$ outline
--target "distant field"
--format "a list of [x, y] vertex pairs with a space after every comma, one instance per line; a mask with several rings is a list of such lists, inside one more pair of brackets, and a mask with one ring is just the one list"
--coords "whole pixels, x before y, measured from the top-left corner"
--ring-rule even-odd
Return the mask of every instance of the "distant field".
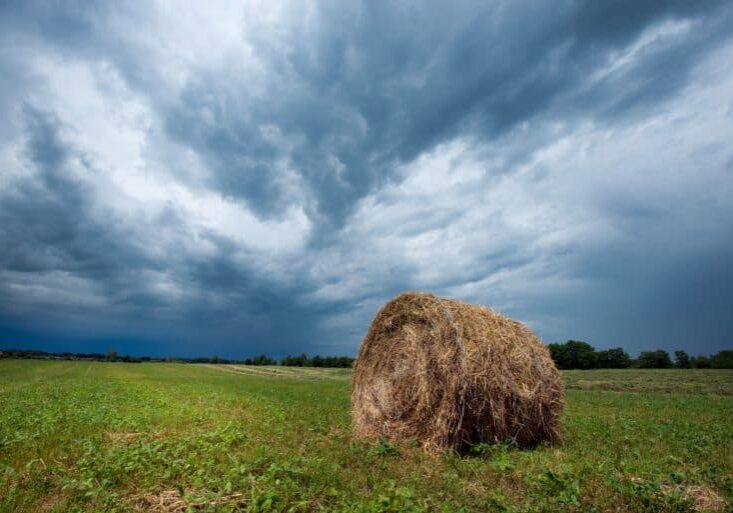
[[301, 367], [266, 366], [204, 364], [205, 367], [248, 375], [262, 377], [272, 377], [302, 379], [306, 380], [311, 379], [321, 380], [326, 379], [348, 380], [351, 376], [351, 369], [341, 368], [323, 368]]
[[564, 442], [558, 446], [523, 450], [495, 446], [477, 447], [473, 457], [429, 456], [416, 447], [353, 441], [349, 431], [349, 370], [162, 364], [128, 364], [4, 360], [0, 362], [0, 512], [133, 511], [253, 511], [425, 512], [638, 511], [657, 512], [730, 511], [733, 498], [733, 371], [574, 371], [565, 373], [568, 390]]
[[673, 369], [668, 370], [648, 369], [641, 370], [633, 369], [611, 369], [607, 370], [579, 371], [563, 371], [567, 388], [583, 390], [603, 390], [645, 392], [708, 394], [733, 395], [733, 370], [717, 370], [699, 369], [682, 371]]

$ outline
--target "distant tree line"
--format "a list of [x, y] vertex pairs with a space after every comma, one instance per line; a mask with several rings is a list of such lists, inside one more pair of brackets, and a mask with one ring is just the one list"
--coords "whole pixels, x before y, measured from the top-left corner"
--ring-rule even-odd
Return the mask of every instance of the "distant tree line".
[[559, 369], [592, 369], [615, 368], [707, 368], [729, 369], [733, 367], [733, 350], [723, 350], [714, 355], [691, 357], [683, 350], [674, 351], [674, 361], [667, 352], [660, 349], [653, 351], [642, 351], [637, 359], [633, 359], [621, 347], [598, 351], [592, 345], [582, 341], [569, 340], [564, 343], [554, 343], [547, 345], [552, 357]]
[[348, 368], [352, 366], [354, 361], [354, 358], [342, 356], [343, 357], [321, 357], [319, 354], [309, 358], [306, 354], [302, 353], [297, 356], [287, 356], [280, 361], [281, 365], [285, 366], [308, 367], [320, 367], [343, 368]]
[[222, 358], [218, 356], [208, 357], [183, 358], [177, 357], [160, 357], [120, 355], [112, 348], [105, 353], [77, 353], [67, 352], [59, 353], [36, 350], [8, 349], [0, 351], [0, 358], [41, 359], [88, 361], [122, 362], [131, 363], [154, 362], [196, 363], [231, 364], [258, 365], [274, 365], [312, 367], [351, 367], [354, 359], [350, 357], [343, 357], [330, 356], [324, 357], [317, 355], [311, 358], [304, 353], [297, 356], [287, 356], [280, 360], [275, 359], [263, 354], [256, 357], [239, 360]]
[[51, 352], [36, 350], [12, 349], [0, 350], [0, 356], [7, 358], [32, 359], [76, 360], [83, 361], [108, 361], [138, 363], [145, 361], [164, 361], [164, 359], [145, 357], [139, 357], [128, 355], [119, 355], [114, 351], [109, 351], [105, 353]]
[[[672, 358], [669, 353], [663, 350], [647, 351], [641, 352], [638, 358], [634, 359], [620, 347], [598, 351], [588, 342], [569, 340], [563, 343], [553, 343], [548, 345], [551, 355], [557, 366], [562, 369], [647, 368], [698, 368], [733, 369], [733, 350], [724, 350], [713, 355], [692, 357], [682, 350], [675, 351]], [[309, 356], [304, 353], [295, 356], [289, 355], [279, 360], [264, 354], [242, 360], [221, 358], [217, 356], [192, 358], [119, 355], [113, 348], [104, 353], [79, 353], [65, 352], [59, 353], [34, 350], [7, 349], [0, 351], [0, 358], [48, 359], [63, 360], [122, 362], [132, 363], [151, 362], [196, 363], [261, 365], [276, 365], [302, 367], [323, 367], [348, 368], [353, 366], [354, 358], [343, 356]]]
[[242, 362], [246, 365], [269, 365], [267, 366], [277, 365], [277, 360], [274, 359], [264, 354], [262, 354], [254, 358], [249, 358]]

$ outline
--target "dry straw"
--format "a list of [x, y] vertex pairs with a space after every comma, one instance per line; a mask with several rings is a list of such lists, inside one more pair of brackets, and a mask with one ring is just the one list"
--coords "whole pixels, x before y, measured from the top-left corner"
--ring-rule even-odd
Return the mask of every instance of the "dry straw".
[[459, 452], [476, 443], [510, 442], [520, 446], [530, 446], [542, 441], [555, 442], [559, 436], [559, 417], [562, 410], [564, 393], [560, 375], [545, 347], [527, 327], [487, 308], [419, 293], [403, 293], [384, 305], [376, 315], [361, 346], [353, 374], [352, 409], [355, 432], [360, 437], [383, 437], [394, 440], [415, 438], [431, 451], [453, 450]]

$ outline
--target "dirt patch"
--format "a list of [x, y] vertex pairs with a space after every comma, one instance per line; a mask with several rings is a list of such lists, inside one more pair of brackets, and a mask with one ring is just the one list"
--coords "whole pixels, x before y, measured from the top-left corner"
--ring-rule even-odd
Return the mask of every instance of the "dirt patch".
[[669, 495], [678, 494], [684, 498], [693, 502], [693, 510], [700, 512], [720, 512], [725, 511], [727, 504], [725, 500], [712, 488], [704, 486], [661, 485], [662, 493]]
[[54, 510], [66, 499], [64, 495], [60, 493], [52, 493], [42, 499], [42, 501], [37, 505], [39, 513], [46, 513]]
[[113, 443], [118, 444], [128, 444], [140, 438], [144, 433], [132, 432], [107, 432], [107, 436]]
[[[163, 490], [163, 491], [144, 493], [133, 498], [133, 502], [137, 511], [145, 512], [168, 513], [178, 513], [192, 509], [196, 509], [229, 503], [233, 503], [238, 505], [246, 503], [245, 495], [241, 493], [237, 493], [206, 499], [182, 497], [178, 490]], [[186, 493], [187, 496], [193, 494]]]

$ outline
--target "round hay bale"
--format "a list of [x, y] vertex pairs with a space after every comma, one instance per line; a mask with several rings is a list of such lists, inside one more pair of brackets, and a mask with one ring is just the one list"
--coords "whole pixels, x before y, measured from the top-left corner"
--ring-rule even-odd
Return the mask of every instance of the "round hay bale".
[[487, 308], [425, 294], [409, 292], [401, 294], [383, 306], [376, 315], [362, 344], [355, 364], [352, 387], [352, 411], [355, 433], [359, 437], [382, 437], [394, 440], [415, 438], [429, 450], [461, 452], [475, 443], [509, 442], [521, 446], [530, 446], [542, 441], [555, 442], [559, 437], [559, 417], [562, 410], [564, 392], [560, 375], [547, 349], [527, 327]]

